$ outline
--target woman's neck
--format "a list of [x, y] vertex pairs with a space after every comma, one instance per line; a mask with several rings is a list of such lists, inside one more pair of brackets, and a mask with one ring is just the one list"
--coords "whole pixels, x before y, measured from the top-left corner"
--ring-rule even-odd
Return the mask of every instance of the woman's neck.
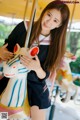
[[41, 31], [41, 35], [47, 36], [51, 33], [49, 31], [45, 32], [47, 31]]

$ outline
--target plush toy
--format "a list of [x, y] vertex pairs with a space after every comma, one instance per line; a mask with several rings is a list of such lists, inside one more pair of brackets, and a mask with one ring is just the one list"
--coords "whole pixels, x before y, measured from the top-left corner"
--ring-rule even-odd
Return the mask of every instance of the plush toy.
[[[39, 48], [38, 47], [34, 47], [29, 49], [24, 48], [26, 47], [20, 48], [20, 47], [17, 43], [16, 46], [14, 48], [14, 54], [15, 54], [14, 58], [13, 58], [6, 62], [3, 62], [3, 73], [5, 77], [9, 78], [9, 81], [6, 87], [1, 96], [0, 103], [0, 111], [4, 112], [2, 111], [8, 112], [9, 118], [13, 118], [14, 120], [14, 118], [23, 119], [28, 119], [30, 116], [30, 110], [29, 112], [30, 108], [28, 103], [27, 92], [27, 76], [28, 72], [29, 72], [31, 71], [27, 69], [24, 65], [20, 63], [20, 55], [26, 55], [31, 58], [33, 59], [36, 54], [38, 54], [39, 50]], [[26, 109], [25, 108], [26, 106]], [[25, 112], [26, 111], [26, 114]]]

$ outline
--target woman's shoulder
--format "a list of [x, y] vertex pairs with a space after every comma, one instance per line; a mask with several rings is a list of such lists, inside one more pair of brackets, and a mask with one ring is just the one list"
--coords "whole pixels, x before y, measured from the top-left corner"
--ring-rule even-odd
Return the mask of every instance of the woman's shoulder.
[[18, 23], [16, 27], [14, 28], [19, 31], [23, 31], [23, 30], [27, 31], [29, 22], [27, 21], [20, 21], [22, 22]]

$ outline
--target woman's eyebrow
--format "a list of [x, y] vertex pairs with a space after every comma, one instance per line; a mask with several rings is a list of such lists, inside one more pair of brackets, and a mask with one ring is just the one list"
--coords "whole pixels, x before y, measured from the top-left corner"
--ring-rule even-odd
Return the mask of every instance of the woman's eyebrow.
[[47, 12], [53, 16], [51, 12], [49, 11]]

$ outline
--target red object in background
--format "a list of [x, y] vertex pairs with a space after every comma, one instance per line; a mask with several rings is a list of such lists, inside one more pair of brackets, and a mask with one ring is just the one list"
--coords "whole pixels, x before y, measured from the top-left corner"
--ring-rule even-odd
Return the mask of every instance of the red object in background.
[[37, 47], [33, 47], [30, 52], [30, 55], [33, 56], [34, 56], [39, 53], [39, 48]]
[[72, 58], [70, 59], [75, 60], [78, 58], [75, 56], [76, 55], [72, 56]]

